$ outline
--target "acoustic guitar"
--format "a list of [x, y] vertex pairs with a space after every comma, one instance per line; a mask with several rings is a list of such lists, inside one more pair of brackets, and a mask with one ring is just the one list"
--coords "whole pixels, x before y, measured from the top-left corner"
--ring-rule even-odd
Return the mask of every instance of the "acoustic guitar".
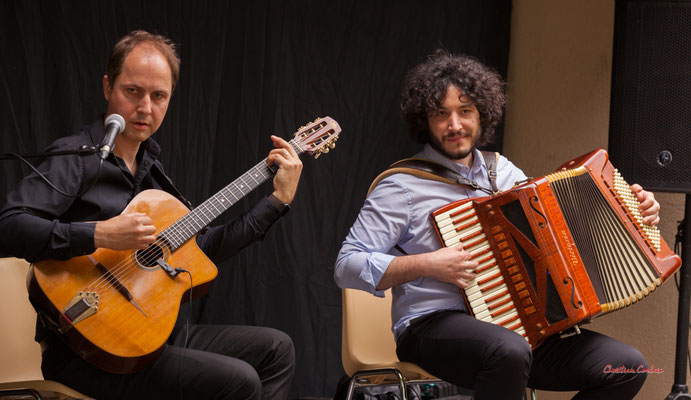
[[[123, 212], [145, 212], [152, 220], [157, 230], [155, 242], [146, 249], [133, 251], [116, 251], [102, 248], [89, 255], [77, 257], [66, 261], [46, 260], [32, 264], [27, 277], [29, 296], [41, 319], [55, 330], [77, 354], [97, 367], [113, 373], [131, 373], [142, 369], [157, 357], [173, 330], [181, 302], [189, 299], [190, 290], [195, 298], [204, 294], [217, 274], [217, 269], [196, 244], [196, 234], [243, 197], [275, 174], [277, 166], [268, 166], [265, 159], [191, 211], [172, 195], [160, 190], [146, 190], [135, 196]], [[341, 130], [337, 122], [327, 116], [300, 128], [289, 142], [298, 154], [305, 153], [317, 157], [333, 148]]]

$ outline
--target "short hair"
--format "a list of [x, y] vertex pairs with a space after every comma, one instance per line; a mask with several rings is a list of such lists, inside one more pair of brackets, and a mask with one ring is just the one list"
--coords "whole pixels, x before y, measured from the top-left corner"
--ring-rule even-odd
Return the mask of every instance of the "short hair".
[[472, 56], [453, 54], [443, 49], [437, 49], [434, 53], [428, 56], [427, 60], [415, 66], [406, 74], [402, 86], [401, 110], [402, 116], [409, 128], [410, 133], [414, 141], [421, 144], [429, 143], [428, 115], [439, 108], [450, 86], [455, 86], [460, 89], [463, 95], [468, 97], [478, 110], [480, 115], [481, 134], [476, 144], [481, 146], [492, 142], [494, 138], [495, 128], [501, 119], [506, 101], [506, 96], [504, 91], [505, 83], [499, 74], [493, 69], [485, 65]]
[[108, 61], [106, 73], [111, 87], [119, 75], [121, 71], [123, 63], [132, 50], [138, 45], [146, 43], [152, 45], [164, 55], [171, 69], [172, 88], [175, 88], [179, 75], [180, 59], [177, 53], [175, 43], [168, 38], [162, 35], [154, 34], [141, 30], [135, 30], [121, 38], [115, 45], [111, 51]]

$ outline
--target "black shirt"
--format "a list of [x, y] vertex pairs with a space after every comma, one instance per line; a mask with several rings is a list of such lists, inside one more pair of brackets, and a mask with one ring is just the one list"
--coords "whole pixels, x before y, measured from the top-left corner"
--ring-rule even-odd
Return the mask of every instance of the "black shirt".
[[[155, 163], [162, 172], [163, 168], [158, 158], [161, 148], [152, 138], [141, 144], [137, 157], [139, 166], [136, 176], [132, 175], [122, 159], [112, 154], [102, 163], [100, 174], [97, 178], [99, 160], [96, 155], [83, 156], [71, 155], [45, 158], [37, 165], [37, 169], [59, 188], [70, 194], [80, 193], [97, 179], [95, 185], [77, 199], [61, 195], [34, 173], [27, 176], [8, 195], [6, 204], [0, 212], [0, 256], [15, 256], [33, 262], [49, 258], [66, 259], [95, 252], [94, 243], [95, 221], [105, 220], [120, 214], [135, 195], [146, 189], [162, 189], [166, 187], [157, 181], [151, 170]], [[221, 262], [256, 240], [263, 238], [267, 231], [280, 217], [279, 202], [271, 196], [263, 199], [248, 212], [222, 226], [214, 227], [197, 236], [199, 247], [215, 262]], [[83, 145], [96, 147], [105, 135], [102, 116], [89, 126], [85, 126], [78, 134], [59, 139], [49, 146], [45, 151], [74, 150]]]

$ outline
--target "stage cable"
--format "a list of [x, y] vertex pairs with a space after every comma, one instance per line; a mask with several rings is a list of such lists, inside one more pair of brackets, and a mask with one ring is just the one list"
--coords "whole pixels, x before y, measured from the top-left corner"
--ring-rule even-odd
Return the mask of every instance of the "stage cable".
[[192, 308], [193, 290], [193, 279], [192, 275], [189, 271], [182, 268], [175, 268], [175, 271], [179, 273], [183, 272], [188, 274], [190, 278], [189, 303], [188, 301], [189, 305], [185, 323], [185, 338], [184, 342], [183, 349], [180, 359], [179, 376], [179, 384], [180, 400], [183, 400], [183, 394], [182, 371], [183, 363], [185, 355], [187, 349], [187, 345], [189, 337], [189, 324], [191, 313]]

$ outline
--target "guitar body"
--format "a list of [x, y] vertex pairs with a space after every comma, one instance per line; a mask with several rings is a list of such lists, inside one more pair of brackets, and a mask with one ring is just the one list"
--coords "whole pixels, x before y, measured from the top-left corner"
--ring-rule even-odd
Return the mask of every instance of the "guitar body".
[[[29, 297], [41, 320], [53, 328], [77, 354], [97, 367], [113, 373], [129, 373], [139, 371], [155, 359], [173, 330], [181, 302], [188, 300], [191, 287], [193, 298], [204, 294], [217, 274], [216, 267], [197, 246], [195, 238], [197, 233], [234, 204], [273, 175], [276, 170], [264, 160], [191, 211], [172, 195], [159, 190], [145, 190], [135, 197], [122, 213], [139, 212], [149, 215], [156, 229], [156, 241], [145, 250], [131, 251], [116, 251], [98, 248], [93, 254], [65, 261], [47, 260], [32, 264], [27, 279]], [[298, 154], [307, 153], [316, 157], [334, 147], [341, 130], [337, 122], [324, 116], [300, 128], [289, 143]], [[188, 274], [177, 269], [183, 269], [191, 274], [193, 285]]]
[[[33, 264], [28, 277], [30, 298], [36, 309], [59, 327], [58, 331], [72, 349], [89, 362], [106, 371], [117, 373], [129, 373], [144, 368], [161, 351], [175, 324], [181, 302], [189, 299], [190, 277], [186, 272], [173, 276], [168, 273], [151, 257], [144, 257], [141, 252], [98, 249], [92, 255], [78, 257], [65, 261], [47, 260]], [[193, 294], [196, 297], [205, 293], [208, 285], [217, 275], [217, 268], [198, 247], [194, 236], [173, 251], [161, 240], [159, 257], [172, 267], [185, 269], [191, 273], [194, 285]], [[157, 234], [187, 214], [189, 210], [173, 196], [160, 190], [147, 190], [136, 196], [123, 212], [139, 212], [147, 214], [153, 221]], [[80, 293], [87, 294], [72, 309], [68, 306]]]

